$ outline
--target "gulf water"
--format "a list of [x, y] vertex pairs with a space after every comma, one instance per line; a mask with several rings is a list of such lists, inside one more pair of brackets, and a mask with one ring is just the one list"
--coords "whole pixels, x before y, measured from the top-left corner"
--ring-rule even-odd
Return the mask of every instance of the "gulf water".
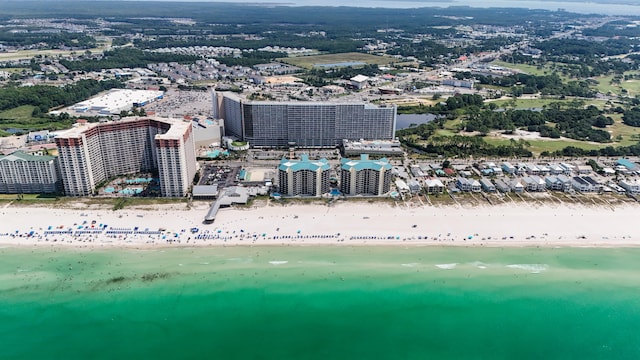
[[234, 247], [98, 250], [47, 248], [0, 248], [0, 359], [13, 359], [434, 359], [640, 359], [640, 249], [373, 247]]

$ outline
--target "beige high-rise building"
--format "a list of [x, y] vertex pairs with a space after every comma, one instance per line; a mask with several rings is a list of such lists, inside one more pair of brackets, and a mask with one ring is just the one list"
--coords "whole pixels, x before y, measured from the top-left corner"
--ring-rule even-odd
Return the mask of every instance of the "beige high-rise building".
[[17, 151], [9, 155], [0, 156], [0, 193], [54, 193], [58, 191], [60, 183], [56, 167], [56, 159], [52, 156], [38, 156], [25, 153], [21, 151]]
[[392, 167], [386, 158], [375, 160], [370, 159], [368, 154], [362, 154], [360, 159], [353, 160], [345, 158], [341, 159], [341, 183], [340, 188], [342, 193], [346, 195], [374, 195], [379, 196], [389, 192], [392, 178]]
[[66, 196], [91, 196], [100, 184], [116, 176], [135, 173], [157, 171], [160, 179], [161, 195], [167, 197], [180, 197], [186, 195], [196, 171], [196, 156], [191, 123], [182, 121], [144, 117], [146, 118], [125, 118], [117, 121], [83, 124], [58, 135], [55, 140], [58, 150], [61, 176]]

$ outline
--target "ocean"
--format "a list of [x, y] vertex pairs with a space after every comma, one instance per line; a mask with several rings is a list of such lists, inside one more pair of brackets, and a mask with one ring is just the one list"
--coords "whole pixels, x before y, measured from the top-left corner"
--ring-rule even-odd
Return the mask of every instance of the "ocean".
[[124, 249], [0, 248], [0, 358], [5, 359], [466, 359], [640, 359], [640, 249], [592, 248], [495, 248], [368, 246], [249, 247], [171, 248], [143, 250]]

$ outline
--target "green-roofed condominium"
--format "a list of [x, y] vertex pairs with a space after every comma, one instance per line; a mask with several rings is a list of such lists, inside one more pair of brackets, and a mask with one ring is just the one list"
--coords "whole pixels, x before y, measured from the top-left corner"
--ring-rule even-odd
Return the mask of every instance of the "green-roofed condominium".
[[326, 159], [314, 160], [310, 160], [306, 154], [303, 154], [299, 160], [287, 159], [282, 159], [278, 168], [279, 178], [279, 186], [281, 194], [289, 196], [320, 196], [330, 191], [330, 165]]
[[25, 153], [21, 151], [17, 151], [12, 154], [0, 157], [0, 193], [56, 193], [60, 188], [60, 180], [58, 176], [56, 159], [51, 156], [38, 156]]
[[354, 160], [343, 158], [341, 161], [341, 181], [340, 188], [342, 193], [346, 195], [382, 195], [388, 193], [390, 189], [392, 177], [391, 166], [387, 158], [376, 160], [369, 159], [368, 154], [362, 154], [360, 159]]

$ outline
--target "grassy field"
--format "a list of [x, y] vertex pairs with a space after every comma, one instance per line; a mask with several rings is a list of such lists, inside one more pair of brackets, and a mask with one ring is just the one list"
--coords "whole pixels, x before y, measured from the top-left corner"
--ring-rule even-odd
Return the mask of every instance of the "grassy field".
[[[616, 141], [616, 146], [627, 146], [632, 145], [638, 143], [638, 139], [640, 139], [640, 127], [635, 127], [629, 126], [622, 123], [622, 115], [618, 114], [612, 115], [611, 116], [614, 120], [614, 124], [606, 128], [611, 134], [613, 140]], [[618, 135], [622, 137], [622, 140], [617, 140]]]
[[15, 120], [19, 122], [27, 122], [32, 120], [32, 112], [35, 107], [31, 105], [24, 105], [18, 107], [0, 112], [0, 119]]
[[[558, 99], [546, 99], [542, 98], [526, 99], [519, 98], [517, 99], [503, 99], [492, 101], [490, 101], [494, 103], [500, 108], [528, 109], [533, 108], [542, 108], [546, 105], [553, 103], [564, 102], [569, 102], [573, 100], [571, 99], [562, 100]], [[599, 108], [603, 107], [606, 102], [602, 100], [590, 99], [585, 101], [585, 105], [594, 105]]]
[[[607, 144], [596, 144], [568, 139], [556, 140], [534, 139], [536, 140], [527, 140], [531, 146], [527, 149], [537, 155], [545, 151], [552, 152], [563, 149], [568, 146], [572, 146], [588, 150], [597, 149], [609, 146], [616, 146], [616, 144], [609, 143]], [[507, 145], [511, 142], [509, 139], [498, 137], [484, 137], [484, 140], [488, 143], [496, 146], [501, 145]]]
[[[72, 50], [58, 50], [54, 49], [52, 50], [23, 50], [12, 52], [4, 52], [0, 53], [0, 61], [19, 60], [27, 60], [39, 55], [46, 57], [50, 57], [65, 56], [70, 55], [73, 53], [80, 54], [87, 50], [70, 51]], [[95, 54], [103, 52], [104, 48], [93, 48], [88, 50]]]
[[514, 69], [527, 74], [540, 76], [544, 75], [548, 75], [552, 73], [552, 70], [546, 67], [540, 68], [536, 66], [529, 65], [525, 64], [513, 64], [508, 62], [500, 61], [494, 61], [490, 64], [505, 68]]
[[[611, 116], [614, 120], [614, 124], [606, 128], [611, 134], [613, 142], [609, 143], [593, 143], [569, 139], [537, 139], [527, 140], [531, 146], [527, 149], [537, 155], [544, 151], [552, 152], [563, 149], [564, 147], [571, 146], [589, 150], [603, 148], [609, 146], [617, 147], [622, 146], [629, 146], [637, 143], [640, 139], [640, 128], [628, 126], [622, 123], [621, 114]], [[444, 125], [444, 129], [437, 129], [435, 135], [441, 136], [466, 135], [472, 136], [471, 134], [456, 131], [462, 123], [461, 119], [447, 121]], [[488, 143], [494, 145], [507, 145], [511, 142], [509, 139], [497, 136], [487, 136], [483, 139]], [[618, 135], [623, 138], [617, 139]]]
[[[623, 90], [626, 90], [628, 96], [633, 97], [640, 94], [640, 80], [633, 79], [631, 80], [622, 80], [620, 84], [612, 84], [611, 81], [615, 75], [609, 75], [607, 76], [601, 76], [593, 79], [599, 83], [596, 87], [598, 91], [605, 94], [609, 93], [618, 95], [622, 94]], [[636, 75], [640, 72], [636, 71], [626, 72], [625, 75]]]
[[15, 128], [34, 131], [48, 129], [55, 129], [59, 130], [71, 127], [71, 120], [65, 121], [67, 122], [56, 121], [46, 118], [36, 118], [32, 117], [34, 106], [30, 105], [25, 105], [0, 112], [0, 137], [11, 135], [3, 129]]
[[328, 64], [348, 62], [361, 62], [369, 64], [387, 65], [395, 59], [388, 57], [378, 56], [361, 53], [341, 53], [339, 54], [329, 54], [321, 55], [303, 56], [278, 59], [281, 61], [299, 67], [310, 69], [317, 64]]

